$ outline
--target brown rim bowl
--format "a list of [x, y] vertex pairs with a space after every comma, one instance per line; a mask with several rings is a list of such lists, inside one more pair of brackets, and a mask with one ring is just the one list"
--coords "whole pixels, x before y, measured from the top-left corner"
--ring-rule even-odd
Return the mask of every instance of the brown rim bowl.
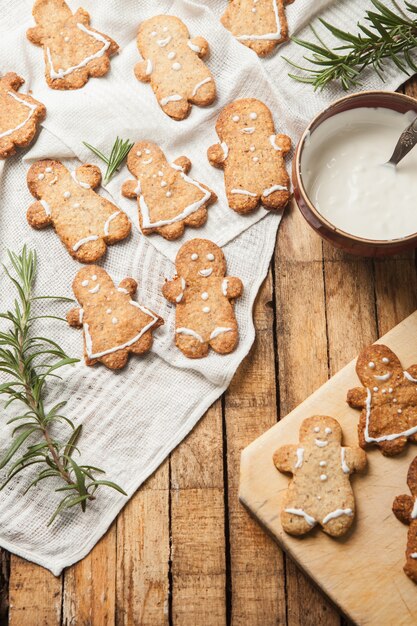
[[384, 107], [402, 113], [412, 110], [417, 114], [417, 101], [410, 97], [399, 93], [386, 91], [366, 91], [344, 97], [334, 102], [314, 118], [309, 124], [302, 135], [297, 145], [293, 161], [292, 178], [295, 200], [302, 214], [308, 223], [322, 238], [349, 253], [359, 255], [377, 257], [397, 254], [417, 247], [417, 232], [404, 237], [390, 240], [374, 240], [358, 237], [339, 229], [320, 214], [311, 201], [304, 186], [301, 167], [302, 157], [306, 138], [315, 131], [320, 124], [331, 117], [345, 111], [360, 107]]

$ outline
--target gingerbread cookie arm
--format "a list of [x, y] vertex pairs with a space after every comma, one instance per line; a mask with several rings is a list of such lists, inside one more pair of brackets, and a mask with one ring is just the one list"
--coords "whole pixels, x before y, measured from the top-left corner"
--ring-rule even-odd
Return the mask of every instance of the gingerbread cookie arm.
[[6, 89], [4, 90], [19, 90], [20, 86], [24, 84], [25, 80], [13, 72], [9, 72], [3, 76], [0, 80], [0, 85]]
[[417, 381], [417, 364], [414, 364], [405, 370], [409, 375]]
[[366, 467], [367, 463], [367, 459], [366, 454], [361, 448], [356, 448], [346, 447], [342, 449], [342, 468], [345, 473], [362, 472]]
[[273, 461], [275, 466], [279, 471], [289, 473], [293, 473], [293, 471], [297, 462], [297, 446], [292, 444], [288, 444], [281, 447], [277, 449], [273, 455]]
[[367, 396], [367, 392], [366, 388], [362, 387], [358, 387], [349, 390], [347, 394], [347, 403], [353, 408], [364, 408], [366, 403]]
[[283, 134], [277, 134], [274, 138], [274, 143], [278, 148], [281, 152], [282, 155], [284, 156], [290, 151], [291, 147], [291, 140], [287, 135]]
[[137, 282], [132, 278], [125, 278], [120, 282], [118, 290], [126, 291], [130, 296], [132, 296], [136, 293], [137, 289]]
[[137, 79], [141, 82], [145, 83], [150, 82], [151, 78], [152, 68], [152, 64], [150, 60], [144, 60], [137, 63], [134, 68], [134, 73]]
[[185, 281], [180, 277], [175, 277], [174, 279], [165, 282], [162, 288], [162, 292], [165, 298], [169, 301], [173, 303], [179, 303], [182, 299], [185, 287]]
[[89, 26], [90, 24], [90, 14], [84, 9], [80, 7], [81, 8], [78, 8], [74, 15], [74, 21], [77, 23], [81, 23], [85, 26]]
[[81, 328], [83, 324], [83, 309], [79, 307], [74, 307], [68, 311], [66, 318], [69, 325], [69, 326], [77, 328]]
[[134, 179], [129, 179], [124, 182], [122, 186], [122, 190], [121, 191], [123, 196], [128, 198], [133, 199], [139, 196], [141, 194], [140, 193], [138, 189], [138, 181]]
[[222, 145], [218, 143], [213, 145], [208, 148], [207, 153], [208, 159], [211, 165], [218, 168], [223, 168], [226, 160], [227, 156]]
[[396, 497], [393, 503], [392, 510], [394, 514], [398, 520], [405, 524], [409, 524], [412, 520], [412, 513], [414, 505], [414, 500], [410, 495], [403, 494]]
[[45, 201], [37, 201], [31, 204], [27, 212], [27, 220], [30, 226], [36, 229], [42, 229], [52, 224], [52, 218], [50, 209], [48, 205]]
[[77, 168], [75, 173], [75, 177], [77, 181], [82, 187], [86, 186], [94, 189], [100, 186], [102, 178], [101, 171], [97, 166], [90, 164], [83, 164]]
[[243, 283], [239, 278], [235, 277], [228, 277], [223, 280], [222, 288], [224, 295], [230, 299], [234, 299], [240, 297], [243, 291]]
[[209, 51], [209, 45], [206, 39], [200, 36], [196, 36], [188, 41], [188, 46], [201, 58], [206, 57]]
[[173, 164], [181, 168], [184, 173], [188, 174], [191, 168], [192, 163], [191, 163], [190, 159], [185, 156], [180, 156], [182, 157], [178, 157], [174, 162], [173, 160]]
[[41, 26], [37, 26], [27, 29], [26, 34], [27, 38], [34, 44], [40, 46], [42, 45], [45, 34], [44, 28]]

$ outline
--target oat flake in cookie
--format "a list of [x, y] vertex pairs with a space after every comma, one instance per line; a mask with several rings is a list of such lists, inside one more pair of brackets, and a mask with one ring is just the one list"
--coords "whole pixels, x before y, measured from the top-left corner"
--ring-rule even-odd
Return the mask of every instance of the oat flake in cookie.
[[90, 27], [90, 16], [84, 9], [79, 8], [74, 15], [64, 0], [35, 0], [32, 13], [36, 23], [35, 27], [28, 29], [27, 36], [32, 43], [43, 47], [44, 52], [46, 81], [51, 88], [64, 90], [71, 89], [78, 89], [84, 86], [90, 77], [100, 77], [106, 74], [110, 68], [110, 57], [118, 51], [118, 45], [112, 39]]
[[285, 207], [290, 197], [290, 183], [285, 164], [284, 158], [291, 146], [290, 138], [282, 134], [276, 134], [273, 119], [269, 108], [257, 99], [249, 98], [232, 102], [221, 111], [216, 124], [216, 130], [221, 142], [208, 148], [208, 159], [213, 166], [224, 169], [224, 176], [228, 206], [239, 213], [244, 214], [255, 210], [261, 202], [266, 209], [279, 210]]
[[375, 344], [364, 349], [360, 354], [357, 361], [356, 372], [363, 386], [349, 390], [347, 397], [347, 401], [351, 407], [361, 409], [358, 432], [360, 446], [364, 448], [373, 445], [379, 447], [384, 455], [391, 456], [398, 454], [405, 448], [408, 439], [413, 442], [417, 442], [417, 365], [413, 365], [405, 371], [398, 357], [385, 345]]
[[154, 330], [163, 324], [163, 319], [143, 305], [139, 304], [132, 299], [137, 289], [137, 282], [131, 278], [125, 278], [116, 288], [111, 278], [103, 268], [93, 265], [81, 269], [77, 274], [73, 283], [73, 291], [81, 307], [71, 309], [67, 315], [67, 320], [70, 326], [84, 329], [84, 353], [86, 365], [91, 365], [100, 362], [110, 369], [119, 369], [125, 366], [130, 353], [139, 355], [148, 351], [152, 346]]
[[410, 465], [407, 476], [407, 484], [412, 495], [400, 495], [395, 498], [392, 509], [398, 520], [405, 524], [409, 525], [406, 552], [406, 563], [404, 567], [404, 572], [413, 582], [417, 583], [417, 456]]
[[334, 537], [344, 535], [353, 523], [355, 511], [355, 502], [350, 480], [350, 473], [364, 470], [366, 466], [366, 453], [358, 447], [342, 447], [342, 430], [339, 423], [334, 418], [326, 416], [314, 416], [304, 420], [300, 426], [299, 444], [285, 445], [277, 449], [273, 456], [273, 461], [278, 470], [293, 475], [283, 500], [281, 514], [282, 528], [291, 535], [303, 535], [319, 524], [324, 532]]
[[216, 99], [216, 88], [212, 74], [202, 60], [208, 53], [208, 42], [200, 36], [190, 39], [188, 30], [184, 23], [177, 17], [165, 15], [159, 15], [144, 21], [140, 26], [137, 38], [137, 47], [144, 60], [135, 65], [135, 75], [139, 81], [150, 83], [159, 105], [167, 115], [176, 120], [183, 120], [189, 113], [192, 105], [205, 106], [211, 104]]
[[203, 184], [194, 180], [187, 175], [191, 167], [191, 161], [186, 157], [179, 157], [173, 163], [169, 163], [161, 149], [155, 144], [147, 141], [142, 141], [135, 144], [129, 153], [127, 164], [130, 172], [135, 176], [135, 180], [129, 180], [124, 183], [122, 190], [123, 195], [130, 198], [138, 197], [138, 206], [140, 226], [143, 234], [147, 235], [154, 232], [158, 233], [168, 240], [176, 239], [182, 235], [186, 226], [199, 227], [207, 221], [207, 207], [217, 199], [216, 194]]
[[234, 300], [242, 295], [243, 285], [239, 278], [226, 276], [226, 261], [222, 250], [213, 242], [203, 239], [194, 239], [182, 245], [176, 257], [176, 277], [163, 285], [163, 296], [176, 305], [176, 320], [175, 343], [187, 358], [201, 358], [207, 356], [209, 347], [221, 354], [227, 354], [234, 350], [238, 342], [238, 329], [233, 307]]
[[71, 256], [83, 263], [94, 262], [104, 255], [108, 246], [125, 239], [131, 231], [131, 224], [125, 213], [105, 198], [97, 194], [94, 189], [100, 185], [101, 175], [99, 168], [93, 165], [84, 164], [71, 173], [61, 162], [53, 160], [45, 160], [34, 163], [28, 171], [27, 180], [30, 192], [38, 200], [29, 207], [27, 214], [28, 223], [37, 230], [52, 225]]
[[272, 52], [277, 46], [288, 38], [288, 30], [284, 6], [292, 1], [278, 0], [230, 0], [229, 4], [221, 19], [223, 24], [236, 38], [239, 42], [251, 48], [261, 57], [265, 56]]
[[46, 115], [46, 109], [44, 105], [33, 98], [29, 95], [21, 93], [17, 93], [24, 80], [12, 71], [0, 78], [0, 158], [6, 158], [12, 155], [16, 152], [16, 147], [24, 147], [30, 144], [36, 135], [39, 125]]

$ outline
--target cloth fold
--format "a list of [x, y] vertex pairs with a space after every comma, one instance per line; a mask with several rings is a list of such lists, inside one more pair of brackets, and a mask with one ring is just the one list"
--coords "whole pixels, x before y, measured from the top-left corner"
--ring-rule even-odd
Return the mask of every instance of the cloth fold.
[[[125, 166], [100, 193], [107, 195], [129, 215], [135, 227], [129, 239], [110, 248], [102, 264], [116, 282], [130, 275], [140, 283], [136, 299], [163, 317], [166, 324], [156, 331], [153, 350], [143, 358], [131, 357], [125, 370], [112, 373], [100, 365], [89, 369], [82, 362], [64, 370], [63, 380], [48, 384], [47, 406], [66, 398], [65, 413], [77, 424], [83, 423], [83, 434], [79, 444], [84, 462], [106, 469], [107, 477], [121, 485], [130, 497], [194, 426], [208, 407], [223, 393], [254, 340], [252, 306], [267, 271], [281, 217], [261, 209], [249, 216], [240, 216], [228, 208], [224, 191], [223, 173], [209, 166], [205, 150], [218, 140], [214, 126], [221, 108], [231, 101], [243, 97], [257, 97], [271, 107], [277, 131], [289, 134], [294, 142], [311, 117], [343, 92], [335, 85], [320, 94], [288, 77], [289, 67], [282, 58], [282, 53], [299, 63], [304, 52], [293, 43], [283, 44], [276, 54], [262, 60], [225, 30], [219, 20], [228, 0], [102, 0], [68, 1], [73, 12], [81, 5], [91, 13], [91, 26], [114, 38], [122, 48], [118, 56], [111, 59], [111, 71], [103, 78], [90, 80], [81, 91], [52, 91], [45, 83], [42, 50], [28, 42], [24, 32], [32, 25], [31, 0], [6, 2], [0, 17], [0, 68], [3, 73], [12, 69], [27, 80], [23, 90], [29, 90], [47, 106], [48, 114], [37, 142], [30, 149], [0, 163], [0, 255], [7, 266], [6, 249], [19, 251], [24, 243], [38, 251], [39, 267], [36, 289], [39, 294], [72, 296], [71, 283], [80, 265], [70, 257], [52, 229], [36, 232], [27, 225], [25, 213], [32, 200], [26, 185], [26, 171], [33, 160], [49, 157], [60, 159], [72, 169], [81, 161], [104, 165], [82, 144], [85, 140], [108, 154], [117, 135], [135, 141], [150, 138], [162, 147], [170, 161], [184, 154], [192, 160], [191, 175], [214, 190], [220, 198], [209, 210], [207, 225], [196, 230], [188, 228], [180, 241], [169, 242], [156, 235], [145, 238], [139, 233], [136, 203], [121, 196], [121, 183], [131, 176]], [[162, 297], [161, 284], [175, 273], [173, 261], [180, 245], [194, 237], [209, 238], [225, 249], [228, 275], [241, 277], [245, 292], [235, 305], [241, 340], [235, 352], [224, 357], [212, 352], [206, 359], [188, 361], [174, 345], [175, 308]], [[0, 545], [59, 574], [62, 569], [85, 556], [106, 530], [128, 499], [113, 491], [103, 488], [84, 514], [74, 509], [61, 515], [51, 527], [45, 526], [58, 501], [58, 494], [53, 494], [53, 481], [43, 482], [23, 496], [23, 491], [34, 475], [29, 468], [0, 492]], [[188, 119], [175, 123], [160, 110], [150, 86], [137, 81], [132, 70], [139, 57], [135, 40], [139, 22], [160, 12], [179, 16], [188, 26], [191, 37], [202, 35], [209, 41], [211, 52], [207, 62], [217, 82], [218, 100], [206, 109], [194, 106]], [[353, 30], [370, 2], [361, 0], [298, 0], [286, 8], [290, 33], [306, 38], [312, 36], [306, 28], [312, 17], [319, 14], [337, 26]], [[56, 320], [38, 323], [41, 333], [59, 342], [69, 355], [82, 357], [82, 333]], [[403, 78], [396, 67], [388, 67], [385, 84], [372, 72], [365, 72], [362, 89], [395, 89]], [[2, 310], [12, 304], [14, 293], [1, 270], [0, 293]], [[12, 430], [4, 424], [13, 415], [13, 405], [3, 412], [0, 454], [4, 452]], [[67, 307], [61, 303], [39, 305], [39, 311], [64, 317]]]

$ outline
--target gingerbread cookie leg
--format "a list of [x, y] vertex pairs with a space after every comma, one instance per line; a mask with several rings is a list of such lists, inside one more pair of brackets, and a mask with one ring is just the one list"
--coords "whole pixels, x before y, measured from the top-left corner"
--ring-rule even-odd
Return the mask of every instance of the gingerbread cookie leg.
[[208, 355], [208, 343], [204, 341], [201, 335], [197, 337], [198, 333], [192, 329], [184, 328], [177, 328], [175, 341], [176, 345], [183, 353], [183, 354], [189, 358], [202, 358]]
[[209, 344], [217, 353], [222, 354], [227, 354], [233, 351], [236, 347], [238, 343], [239, 337], [237, 328], [230, 329], [226, 327], [222, 327], [216, 329], [212, 332]]

